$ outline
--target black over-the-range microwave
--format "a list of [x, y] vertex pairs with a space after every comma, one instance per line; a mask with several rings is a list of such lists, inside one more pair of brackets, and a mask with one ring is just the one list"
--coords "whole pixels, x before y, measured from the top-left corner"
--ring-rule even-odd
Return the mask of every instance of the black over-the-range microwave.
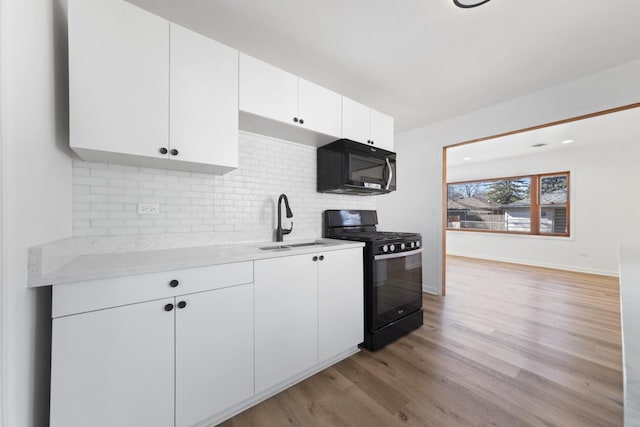
[[385, 194], [396, 190], [396, 153], [345, 139], [341, 139], [318, 148], [317, 157], [317, 192], [366, 195]]

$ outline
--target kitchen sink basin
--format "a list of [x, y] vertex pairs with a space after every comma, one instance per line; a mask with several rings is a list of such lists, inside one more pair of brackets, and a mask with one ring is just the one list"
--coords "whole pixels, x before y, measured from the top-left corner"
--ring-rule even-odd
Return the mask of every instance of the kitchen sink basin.
[[305, 247], [321, 246], [325, 245], [325, 243], [317, 242], [310, 242], [306, 243], [299, 243], [283, 245], [270, 246], [262, 247], [258, 248], [261, 250], [270, 250], [289, 249]]
[[326, 245], [323, 243], [315, 242], [312, 242], [308, 243], [301, 243], [286, 245], [286, 246], [294, 248], [297, 247], [302, 247], [317, 246], [321, 246]]

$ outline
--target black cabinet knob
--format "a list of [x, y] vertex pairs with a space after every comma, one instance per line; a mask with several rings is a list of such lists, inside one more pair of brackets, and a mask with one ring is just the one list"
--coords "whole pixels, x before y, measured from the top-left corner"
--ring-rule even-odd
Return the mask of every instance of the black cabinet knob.
[[304, 124], [304, 120], [302, 119], [300, 119], [299, 122], [300, 124]]
[[186, 307], [187, 305], [188, 304], [184, 301], [180, 301], [180, 303], [179, 301], [177, 305], [178, 307], [178, 308], [182, 309]]
[[179, 281], [175, 279], [174, 279], [170, 281], [169, 286], [173, 288], [177, 287], [179, 285]]
[[168, 153], [168, 152], [167, 148], [163, 147], [162, 146], [159, 150], [160, 154], [164, 154], [163, 155]]
[[374, 140], [371, 140], [371, 144], [374, 145], [375, 144]]
[[315, 262], [316, 261], [318, 261], [318, 256], [313, 256], [312, 260]]
[[171, 149], [170, 152], [170, 154], [175, 156], [178, 155], [178, 150], [176, 149]]
[[168, 312], [172, 311], [174, 307], [174, 305], [170, 303], [164, 306], [164, 310]]
[[294, 117], [293, 119], [294, 123], [298, 123], [298, 121], [299, 121], [297, 117]]
[[320, 261], [324, 260], [324, 256], [322, 255], [320, 255], [319, 258]]

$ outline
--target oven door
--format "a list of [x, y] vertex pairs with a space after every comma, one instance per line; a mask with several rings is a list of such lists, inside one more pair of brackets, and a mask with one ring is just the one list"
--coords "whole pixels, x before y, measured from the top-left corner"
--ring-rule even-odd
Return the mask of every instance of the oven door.
[[361, 187], [372, 190], [382, 190], [383, 193], [396, 190], [396, 176], [395, 172], [396, 164], [395, 158], [391, 156], [387, 157], [376, 157], [355, 151], [348, 153], [348, 164], [347, 177], [348, 185], [357, 187]]
[[371, 298], [372, 302], [371, 312], [372, 320], [371, 324], [374, 331], [415, 311], [422, 307], [422, 249], [399, 253], [376, 255], [373, 262], [373, 278]]

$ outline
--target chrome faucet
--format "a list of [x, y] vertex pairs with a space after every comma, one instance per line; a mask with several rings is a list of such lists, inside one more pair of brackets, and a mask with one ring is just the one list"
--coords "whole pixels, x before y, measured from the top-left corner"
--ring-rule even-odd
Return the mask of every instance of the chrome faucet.
[[283, 242], [283, 236], [291, 233], [293, 226], [293, 220], [291, 223], [291, 228], [287, 229], [282, 229], [281, 214], [281, 202], [284, 200], [286, 212], [286, 218], [292, 218], [293, 214], [289, 206], [288, 197], [284, 194], [280, 194], [278, 201], [278, 210], [277, 208], [278, 223], [276, 231], [276, 242]]

